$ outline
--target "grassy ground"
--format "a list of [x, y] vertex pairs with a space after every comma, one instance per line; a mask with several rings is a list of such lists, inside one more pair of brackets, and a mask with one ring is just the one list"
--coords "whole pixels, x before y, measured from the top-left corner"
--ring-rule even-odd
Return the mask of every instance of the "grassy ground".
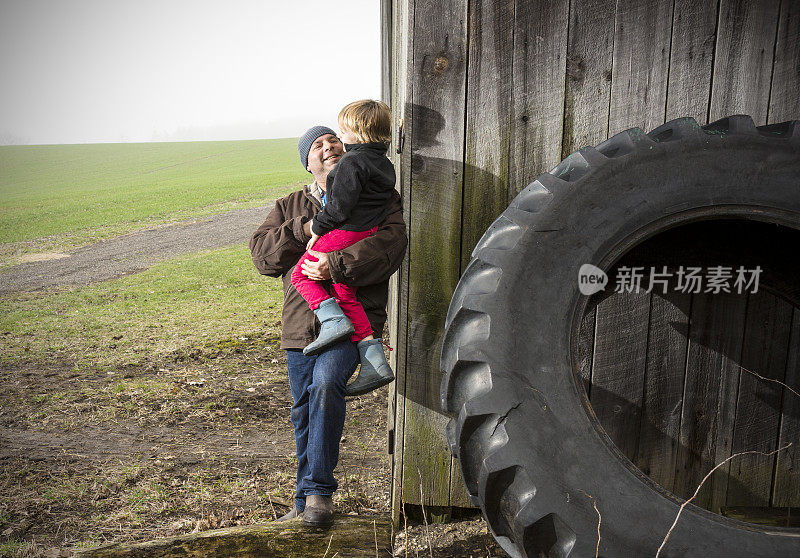
[[242, 245], [222, 249], [202, 252], [160, 263], [141, 273], [82, 288], [11, 294], [0, 297], [0, 333], [4, 349], [0, 355], [0, 364], [11, 365], [26, 361], [41, 362], [56, 359], [82, 368], [135, 365], [164, 358], [176, 358], [200, 351], [206, 352], [236, 347], [262, 335], [269, 326], [275, 327], [282, 296], [281, 280], [261, 277], [253, 267], [247, 246]]
[[309, 176], [299, 165], [295, 139], [249, 141], [35, 146], [0, 146], [0, 263], [13, 263], [14, 259], [32, 253], [64, 250], [140, 228], [189, 217], [210, 214], [266, 202], [291, 192]]
[[[279, 349], [281, 281], [257, 275], [244, 245], [192, 254], [161, 263], [141, 273], [84, 287], [0, 296], [0, 337], [3, 349], [0, 359], [0, 556], [32, 557], [54, 547], [76, 550], [111, 541], [141, 541], [199, 530], [265, 521], [285, 513], [292, 504], [296, 461], [289, 412], [292, 404], [285, 369], [285, 352]], [[335, 500], [341, 512], [374, 513], [388, 510], [389, 457], [386, 453], [385, 406], [387, 387], [371, 395], [349, 403], [337, 477], [341, 484]]]
[[[289, 411], [291, 406], [284, 351], [280, 350], [281, 280], [261, 276], [254, 270], [246, 244], [187, 255], [154, 265], [144, 272], [82, 287], [0, 295], [0, 556], [26, 557], [58, 554], [54, 548], [78, 550], [110, 541], [141, 541], [193, 531], [274, 519], [292, 506], [296, 460]], [[265, 202], [291, 191], [308, 175], [298, 167], [294, 139], [259, 142], [25, 147], [0, 149], [0, 267], [19, 254], [70, 247], [164, 221]], [[349, 403], [337, 477], [341, 485], [335, 499], [340, 512], [374, 513], [388, 509], [389, 461], [385, 446], [385, 389]]]

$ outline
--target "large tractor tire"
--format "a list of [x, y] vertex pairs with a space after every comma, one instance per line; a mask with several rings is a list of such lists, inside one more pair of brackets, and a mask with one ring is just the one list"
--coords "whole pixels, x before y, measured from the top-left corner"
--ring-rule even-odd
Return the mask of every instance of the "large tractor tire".
[[[620, 133], [594, 148], [582, 148], [523, 190], [478, 242], [449, 307], [441, 365], [444, 372], [442, 406], [451, 417], [447, 435], [474, 503], [480, 506], [497, 540], [511, 556], [595, 556], [600, 512], [600, 556], [654, 556], [677, 515], [682, 502], [649, 479], [618, 451], [597, 421], [577, 377], [575, 353], [577, 332], [588, 300], [577, 288], [581, 264], [592, 264], [606, 271], [630, 248], [663, 231], [693, 222], [715, 219], [750, 219], [800, 229], [800, 123], [794, 121], [757, 128], [749, 116], [732, 116], [702, 127], [690, 118], [676, 119], [646, 134], [636, 127]], [[800, 529], [759, 528], [688, 505], [674, 529], [660, 556], [800, 556]], [[798, 246], [785, 246], [786, 258], [797, 258]]]

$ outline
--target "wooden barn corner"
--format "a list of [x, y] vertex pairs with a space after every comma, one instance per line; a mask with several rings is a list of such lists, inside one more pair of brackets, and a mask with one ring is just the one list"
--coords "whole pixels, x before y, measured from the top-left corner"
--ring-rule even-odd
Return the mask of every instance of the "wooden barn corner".
[[[637, 126], [646, 132], [674, 118], [693, 117], [701, 126], [731, 114], [749, 114], [757, 126], [800, 117], [800, 4], [791, 1], [585, 0], [382, 0], [383, 97], [392, 107], [395, 126], [393, 152], [410, 240], [406, 261], [392, 283], [390, 330], [397, 379], [389, 405], [390, 450], [393, 454], [392, 518], [397, 525], [403, 511], [418, 516], [424, 507], [428, 520], [446, 519], [461, 509], [474, 507], [446, 440], [447, 416], [442, 412], [440, 355], [448, 305], [472, 251], [485, 230], [526, 185], [580, 147], [597, 145], [620, 131]], [[611, 298], [590, 312], [581, 350], [595, 359], [581, 362], [589, 385], [606, 374], [637, 374], [644, 357], [618, 348], [630, 341], [613, 326], [622, 322], [641, 330], [689, 300], [666, 305], [658, 301]], [[750, 307], [768, 315], [786, 343], [780, 349], [785, 371], [787, 355], [800, 345], [798, 310], [785, 302], [765, 299]], [[673, 464], [681, 450], [675, 440], [665, 442], [670, 466], [641, 455], [640, 428], [631, 433], [621, 432], [615, 441], [625, 453], [625, 440], [634, 441], [629, 459], [660, 473], [659, 482], [676, 483]], [[768, 433], [770, 449], [781, 439], [798, 438], [797, 420], [777, 413]], [[615, 414], [605, 426], [641, 420], [642, 397], [649, 397], [640, 381], [623, 415]], [[667, 488], [680, 496], [692, 492], [701, 470], [682, 470], [683, 485], [672, 484]], [[768, 505], [800, 506], [800, 481], [795, 477], [785, 494]], [[718, 311], [735, 313], [744, 328], [745, 311], [736, 300]], [[690, 313], [694, 321], [706, 318], [699, 297]], [[716, 460], [731, 455], [732, 446], [713, 449]], [[733, 497], [728, 503], [763, 506]], [[738, 383], [722, 396], [738, 397]], [[781, 479], [780, 463], [767, 479]], [[753, 413], [764, 411], [750, 400]], [[623, 367], [604, 366], [612, 359]], [[733, 447], [747, 441], [734, 438]], [[598, 415], [605, 413], [598, 399]]]

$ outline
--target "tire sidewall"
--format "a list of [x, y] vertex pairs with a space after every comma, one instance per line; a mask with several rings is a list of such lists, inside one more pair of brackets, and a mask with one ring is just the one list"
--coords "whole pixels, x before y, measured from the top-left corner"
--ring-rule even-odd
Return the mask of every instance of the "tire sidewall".
[[[478, 349], [491, 364], [493, 391], [465, 405], [467, 413], [508, 413], [504, 425], [509, 441], [502, 450], [503, 460], [523, 467], [535, 485], [537, 514], [556, 513], [578, 535], [574, 555], [581, 556], [584, 550], [594, 551], [597, 523], [594, 501], [603, 509], [603, 545], [614, 553], [654, 554], [678, 511], [679, 502], [648, 479], [623, 457], [596, 421], [576, 378], [572, 347], [587, 299], [578, 292], [578, 269], [586, 262], [608, 270], [629, 248], [667, 229], [697, 221], [729, 217], [762, 220], [800, 228], [800, 156], [797, 143], [756, 135], [712, 135], [701, 133], [672, 142], [640, 141], [631, 153], [603, 161], [577, 181], [547, 184], [553, 196], [543, 210], [529, 214], [511, 206], [501, 217], [525, 230], [514, 247], [476, 249], [475, 257], [503, 269], [495, 296], [472, 300], [472, 306], [492, 317], [489, 337]], [[669, 552], [697, 555], [770, 555], [797, 548], [796, 531], [787, 531], [786, 536], [767, 535], [763, 531], [688, 505], [670, 539]], [[462, 454], [460, 460], [483, 458]]]

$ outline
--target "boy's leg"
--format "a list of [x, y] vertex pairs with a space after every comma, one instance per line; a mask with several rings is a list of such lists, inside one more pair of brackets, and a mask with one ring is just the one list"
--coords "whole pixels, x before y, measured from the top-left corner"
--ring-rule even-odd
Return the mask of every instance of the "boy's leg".
[[355, 343], [373, 334], [372, 328], [367, 316], [362, 306], [358, 301], [356, 297], [357, 288], [341, 283], [333, 283], [332, 288], [339, 302], [339, 306], [352, 323], [356, 332], [351, 337], [351, 342]]
[[291, 279], [291, 283], [308, 304], [311, 310], [316, 310], [319, 306], [321, 302], [331, 297], [329, 293], [316, 281], [310, 279], [302, 274], [301, 263], [308, 258], [315, 262], [317, 260], [306, 251], [292, 271]]
[[[302, 268], [296, 265], [292, 277], [292, 282], [300, 293], [308, 302], [320, 322], [320, 331], [316, 339], [304, 348], [303, 352], [307, 355], [318, 354], [345, 339], [350, 338], [355, 331], [353, 324], [336, 300], [330, 298], [328, 294], [318, 283], [300, 279], [302, 275]], [[339, 230], [334, 230], [321, 237], [314, 246], [319, 250], [325, 252], [342, 248], [369, 236], [373, 231], [354, 232]], [[315, 295], [311, 288], [323, 291]]]
[[[308, 303], [312, 310], [316, 310], [321, 302], [331, 297], [329, 293], [317, 282], [309, 279], [303, 274], [301, 265], [304, 260], [309, 259], [317, 261], [315, 257], [305, 252], [292, 272], [291, 281], [293, 285]], [[333, 230], [320, 237], [313, 247], [314, 251], [326, 253], [342, 249], [370, 236], [378, 229], [376, 227], [366, 231], [355, 231]]]
[[343, 249], [352, 245], [359, 241], [372, 235], [378, 229], [376, 227], [366, 231], [357, 231], [333, 230], [320, 237], [311, 250], [319, 252], [330, 252]]
[[306, 356], [299, 350], [287, 350], [287, 366], [290, 389], [294, 403], [291, 410], [291, 420], [294, 427], [296, 446], [296, 454], [298, 461], [295, 504], [298, 513], [303, 511], [305, 507], [305, 494], [302, 480], [308, 475], [309, 470], [307, 453], [309, 429], [309, 393], [308, 389], [313, 380], [313, 374], [316, 356]]
[[345, 340], [317, 355], [313, 371], [313, 383], [308, 387], [309, 399], [309, 423], [307, 452], [308, 470], [303, 482], [305, 496], [314, 495], [331, 496], [338, 486], [333, 474], [339, 455], [339, 447], [345, 419], [345, 386], [347, 381], [354, 372], [359, 362], [359, 355], [355, 345]]
[[357, 344], [361, 366], [357, 379], [346, 387], [346, 395], [352, 396], [361, 395], [387, 384], [394, 380], [394, 374], [384, 355], [381, 339], [374, 339], [372, 329], [365, 312], [355, 296], [356, 289], [343, 284], [334, 284], [333, 288], [340, 299], [340, 306], [355, 327], [355, 333], [351, 338], [352, 342]]
[[357, 343], [361, 365], [358, 377], [346, 387], [346, 395], [351, 396], [361, 395], [394, 381], [394, 375], [384, 355], [382, 341], [378, 339], [366, 339]]

